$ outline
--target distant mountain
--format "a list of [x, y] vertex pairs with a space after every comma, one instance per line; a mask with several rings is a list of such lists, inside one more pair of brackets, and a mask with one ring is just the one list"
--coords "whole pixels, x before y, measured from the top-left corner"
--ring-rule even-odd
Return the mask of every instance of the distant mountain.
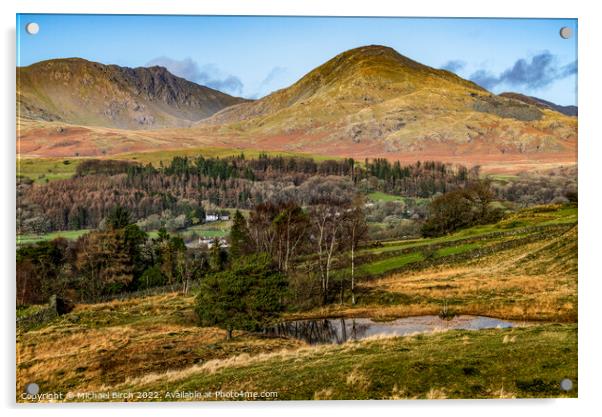
[[198, 126], [226, 136], [241, 136], [268, 144], [272, 141], [289, 148], [344, 154], [417, 152], [456, 155], [475, 153], [488, 154], [539, 152], [557, 152], [572, 149], [576, 136], [576, 123], [561, 114], [512, 97], [497, 96], [475, 84], [447, 71], [432, 68], [405, 57], [389, 47], [372, 45], [353, 49], [340, 54], [307, 74], [290, 87], [275, 92], [259, 100], [240, 104], [227, 108], [200, 122]]
[[573, 105], [565, 106], [559, 105], [536, 97], [528, 96], [519, 93], [507, 92], [499, 94], [501, 95], [499, 96], [515, 99], [523, 102], [528, 104], [536, 106], [540, 108], [545, 108], [553, 110], [559, 112], [568, 116], [578, 116], [578, 107]]
[[17, 99], [19, 116], [36, 120], [57, 121], [81, 125], [141, 129], [165, 127], [187, 126], [231, 105], [246, 101], [194, 83], [173, 75], [162, 67], [150, 67], [128, 68], [115, 65], [106, 65], [77, 58], [44, 61], [25, 67], [17, 67]]
[[[292, 85], [255, 101], [239, 99], [183, 80], [158, 67], [130, 69], [91, 63], [83, 60], [56, 60], [19, 69], [20, 83], [18, 94], [21, 105], [21, 116], [18, 135], [20, 153], [34, 156], [107, 155], [151, 150], [214, 147], [304, 152], [316, 155], [351, 157], [358, 159], [379, 157], [411, 162], [418, 160], [435, 160], [457, 162], [469, 165], [489, 165], [493, 170], [504, 171], [511, 165], [531, 168], [546, 164], [568, 164], [576, 162], [577, 142], [577, 118], [563, 114], [541, 101], [526, 100], [522, 97], [494, 94], [448, 71], [435, 69], [410, 59], [385, 46], [365, 46], [341, 53], [308, 73]], [[165, 126], [184, 127], [175, 129], [139, 129]], [[119, 130], [93, 126], [123, 127], [137, 130]]]

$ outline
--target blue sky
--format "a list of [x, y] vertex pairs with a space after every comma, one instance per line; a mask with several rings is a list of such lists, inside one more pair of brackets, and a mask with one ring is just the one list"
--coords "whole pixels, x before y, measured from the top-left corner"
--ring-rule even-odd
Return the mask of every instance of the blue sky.
[[[419, 62], [438, 68], [445, 67], [468, 79], [472, 79], [494, 92], [515, 91], [543, 98], [562, 105], [577, 104], [577, 19], [467, 19], [381, 18], [183, 16], [81, 15], [41, 15], [25, 14], [17, 16], [17, 65], [24, 66], [43, 60], [64, 57], [81, 57], [93, 61], [131, 67], [153, 65], [163, 65], [178, 75], [232, 94], [255, 98], [291, 84], [312, 69], [345, 50], [369, 44], [386, 45]], [[34, 36], [26, 34], [25, 27], [30, 21], [40, 24], [40, 32]], [[559, 29], [564, 26], [572, 28], [574, 36], [566, 41], [559, 36]]]

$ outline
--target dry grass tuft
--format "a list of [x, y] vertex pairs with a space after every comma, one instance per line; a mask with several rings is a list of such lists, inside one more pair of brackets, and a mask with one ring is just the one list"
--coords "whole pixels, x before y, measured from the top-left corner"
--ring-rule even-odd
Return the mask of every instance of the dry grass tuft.
[[346, 379], [346, 383], [351, 387], [364, 391], [368, 390], [371, 384], [371, 380], [364, 372], [360, 371], [358, 367], [356, 367], [349, 373]]
[[397, 384], [395, 384], [392, 389], [390, 396], [385, 399], [394, 400], [399, 400], [408, 399], [408, 397], [407, 393], [405, 389], [400, 389]]
[[437, 399], [444, 399], [448, 398], [444, 390], [442, 389], [431, 388], [427, 393], [426, 395], [426, 399], [432, 400]]
[[160, 381], [162, 383], [178, 381], [200, 373], [213, 374], [226, 368], [247, 366], [265, 362], [273, 362], [306, 358], [312, 355], [320, 355], [324, 353], [338, 348], [338, 345], [322, 345], [318, 346], [308, 346], [290, 349], [285, 349], [273, 352], [261, 353], [255, 355], [243, 354], [220, 359], [211, 360], [203, 364], [191, 366], [183, 369], [170, 370], [165, 372], [157, 373], [150, 373], [140, 377], [128, 378], [119, 387], [136, 386], [145, 386]]
[[58, 321], [40, 329], [21, 333], [17, 340], [17, 386], [20, 391], [30, 380], [43, 381], [42, 388], [47, 391], [78, 390], [97, 390], [101, 387], [111, 387], [122, 384], [129, 378], [135, 379], [148, 375], [160, 374], [171, 371], [175, 373], [199, 363], [207, 364], [207, 370], [223, 359], [239, 357], [238, 362], [262, 352], [266, 353], [303, 346], [302, 342], [292, 339], [268, 339], [236, 331], [234, 340], [226, 341], [226, 332], [217, 328], [201, 328], [185, 316], [192, 311], [193, 298], [173, 293], [122, 301], [115, 301], [92, 305], [78, 305], [75, 310]]
[[333, 389], [329, 388], [328, 388], [320, 390], [314, 393], [314, 400], [329, 400], [333, 398]]
[[494, 392], [493, 393], [492, 398], [507, 399], [514, 399], [516, 398], [516, 394], [512, 392], [505, 390], [503, 384], [502, 387], [498, 390]]

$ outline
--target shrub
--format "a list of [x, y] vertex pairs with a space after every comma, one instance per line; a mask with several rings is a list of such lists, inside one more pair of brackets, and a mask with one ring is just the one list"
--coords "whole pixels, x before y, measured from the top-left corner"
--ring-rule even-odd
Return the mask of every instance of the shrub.
[[145, 289], [165, 285], [167, 281], [165, 277], [158, 266], [153, 266], [153, 267], [146, 269], [139, 279], [138, 288]]
[[438, 197], [434, 198], [429, 208], [429, 216], [427, 220], [423, 225], [422, 232], [424, 236], [439, 236], [447, 234], [464, 227], [480, 224], [494, 223], [500, 220], [503, 216], [503, 209], [495, 205], [493, 201], [494, 195], [489, 181], [477, 181], [466, 187], [448, 192]]
[[231, 338], [233, 329], [256, 331], [261, 329], [275, 319], [284, 308], [282, 301], [287, 286], [285, 276], [274, 268], [268, 255], [261, 254], [242, 258], [233, 264], [230, 270], [219, 272], [205, 278], [197, 295], [195, 311], [197, 315], [201, 326], [216, 326], [227, 330], [227, 337]]

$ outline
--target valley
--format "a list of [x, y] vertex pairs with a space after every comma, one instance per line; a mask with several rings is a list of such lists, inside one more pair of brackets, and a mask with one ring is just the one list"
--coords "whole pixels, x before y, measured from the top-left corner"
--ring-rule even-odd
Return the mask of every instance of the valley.
[[[259, 98], [240, 98], [182, 78], [159, 66], [130, 68], [73, 58], [52, 59], [17, 68], [17, 203], [16, 212], [17, 402], [38, 401], [22, 394], [33, 380], [44, 393], [58, 393], [63, 401], [123, 401], [502, 398], [577, 397], [578, 258], [577, 109], [515, 92], [496, 94], [449, 71], [424, 65], [384, 45], [367, 45], [340, 52], [285, 87]], [[279, 335], [270, 329], [307, 323], [326, 334], [326, 343], [313, 343], [293, 332]], [[347, 327], [392, 329], [410, 322], [410, 330], [378, 332], [366, 337], [347, 337]], [[564, 377], [574, 382], [572, 391], [559, 386]], [[248, 392], [250, 397], [238, 398], [231, 392]]]

